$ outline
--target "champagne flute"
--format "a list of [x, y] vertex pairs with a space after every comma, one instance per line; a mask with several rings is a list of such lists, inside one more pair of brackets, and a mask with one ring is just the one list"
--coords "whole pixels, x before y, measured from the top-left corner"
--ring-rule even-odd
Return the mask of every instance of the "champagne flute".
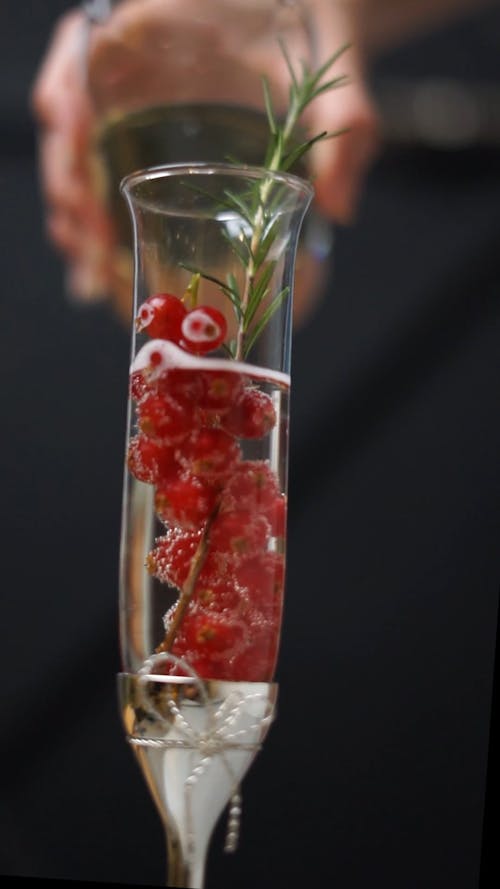
[[120, 629], [123, 669], [118, 681], [124, 727], [167, 832], [168, 886], [204, 887], [206, 854], [214, 826], [225, 807], [229, 806], [227, 850], [236, 847], [241, 803], [240, 785], [264, 739], [274, 716], [277, 687], [273, 680], [279, 644], [285, 576], [292, 291], [298, 233], [313, 192], [310, 184], [294, 176], [259, 168], [203, 164], [156, 167], [129, 175], [121, 186], [133, 221], [135, 280], [120, 572]]

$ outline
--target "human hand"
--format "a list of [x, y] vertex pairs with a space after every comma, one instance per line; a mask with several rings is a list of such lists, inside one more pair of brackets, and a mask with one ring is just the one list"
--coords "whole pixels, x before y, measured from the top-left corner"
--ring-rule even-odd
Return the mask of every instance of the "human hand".
[[[134, 47], [140, 41], [159, 50], [167, 32], [163, 2], [146, 0], [149, 16], [138, 24], [136, 4], [123, 4], [123, 14], [115, 20], [115, 31], [93, 48], [92, 79], [98, 83], [91, 100], [84, 61], [85, 15], [76, 9], [63, 17], [57, 26], [34, 85], [33, 106], [39, 125], [39, 156], [41, 183], [47, 207], [47, 230], [50, 238], [66, 260], [68, 290], [82, 300], [111, 294], [119, 311], [128, 318], [130, 310], [129, 268], [123, 266], [121, 252], [107, 208], [97, 186], [92, 143], [99, 101], [106, 102], [106, 86], [134, 101], [133, 83], [138, 95], [147, 87], [150, 101], [181, 101], [189, 77], [174, 77], [180, 53], [166, 54], [161, 78], [156, 61], [162, 53], [151, 51], [151, 63], [135, 69]], [[346, 74], [350, 81], [340, 89], [317, 98], [310, 108], [307, 125], [312, 135], [324, 130], [347, 130], [341, 136], [315, 145], [310, 162], [319, 206], [327, 217], [342, 224], [354, 218], [357, 197], [376, 146], [376, 112], [368, 95], [362, 69], [360, 49], [355, 46], [356, 20], [349, 0], [344, 5], [326, 0], [313, 0], [320, 58], [324, 59], [345, 41], [355, 44], [341, 56], [332, 73]], [[198, 0], [169, 5], [169, 39], [175, 34], [176, 47], [208, 44], [206, 28], [187, 24], [185, 6]], [[240, 94], [245, 84], [244, 68], [238, 67], [238, 45], [230, 41], [235, 56], [229, 61], [233, 74], [230, 87]], [[247, 90], [260, 83], [260, 70], [254, 70], [255, 79], [246, 76]], [[221, 88], [205, 81], [206, 99]], [[263, 55], [253, 59], [254, 68], [265, 67]], [[120, 81], [117, 71], [127, 71]], [[253, 62], [247, 59], [247, 70]]]

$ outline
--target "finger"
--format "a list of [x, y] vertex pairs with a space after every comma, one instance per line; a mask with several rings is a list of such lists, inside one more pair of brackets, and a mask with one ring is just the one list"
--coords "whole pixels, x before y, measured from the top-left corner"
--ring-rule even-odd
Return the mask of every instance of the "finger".
[[339, 134], [317, 144], [311, 152], [310, 167], [315, 186], [317, 203], [326, 215], [341, 223], [353, 222], [367, 172], [373, 162], [379, 146], [379, 121], [374, 105], [365, 93], [362, 85], [353, 84], [345, 88], [346, 94], [340, 99], [339, 91], [323, 98], [312, 113], [312, 125], [318, 133], [324, 130]]
[[69, 209], [76, 208], [81, 201], [85, 199], [87, 182], [82, 170], [78, 170], [72, 145], [66, 134], [56, 130], [49, 130], [40, 137], [38, 154], [41, 188], [45, 199], [49, 205]]
[[[84, 61], [85, 57], [86, 19], [80, 11], [73, 11], [63, 17], [56, 29], [32, 89], [31, 98], [32, 109], [40, 127], [39, 141], [48, 133], [57, 132], [62, 140], [58, 159], [61, 162], [63, 150], [66, 155], [64, 159], [65, 171], [71, 166], [76, 170], [84, 165], [84, 158], [87, 153], [93, 127], [94, 115], [87, 89]], [[47, 161], [41, 174], [44, 175], [47, 168]], [[62, 147], [62, 141], [66, 140], [66, 147]]]
[[355, 0], [333, 3], [329, 0], [312, 0], [314, 31], [319, 65], [339, 52], [337, 59], [325, 74], [323, 82], [335, 77], [344, 77], [344, 83], [322, 94], [313, 101], [308, 112], [307, 123], [311, 136], [324, 132], [342, 134], [318, 143], [311, 152], [309, 162], [316, 189], [316, 198], [323, 211], [333, 220], [346, 223], [353, 219], [366, 173], [375, 156], [379, 140], [379, 125], [376, 107], [369, 93], [364, 66], [364, 55], [360, 35], [360, 9]]
[[82, 251], [81, 230], [71, 215], [59, 209], [54, 209], [48, 212], [46, 219], [46, 232], [53, 244], [63, 251], [69, 260], [80, 258]]
[[83, 44], [85, 37], [85, 18], [81, 10], [72, 10], [61, 18], [56, 27], [32, 87], [30, 99], [32, 109], [40, 124], [44, 126], [53, 126], [61, 121], [70, 105], [71, 88], [74, 84], [76, 71], [83, 56]]
[[79, 302], [90, 302], [109, 297], [112, 287], [110, 274], [107, 273], [106, 268], [98, 264], [93, 264], [87, 256], [68, 263], [65, 276], [66, 294]]
[[47, 216], [46, 227], [48, 235], [53, 243], [63, 252], [66, 262], [66, 289], [69, 295], [79, 300], [87, 301], [109, 295], [112, 287], [111, 252], [95, 237], [95, 233], [82, 224], [81, 219], [63, 211], [52, 211]]

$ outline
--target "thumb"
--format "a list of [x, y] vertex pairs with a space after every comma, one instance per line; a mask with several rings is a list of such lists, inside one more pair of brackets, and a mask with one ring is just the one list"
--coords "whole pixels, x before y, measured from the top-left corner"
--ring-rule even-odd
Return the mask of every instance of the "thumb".
[[351, 80], [348, 84], [318, 97], [311, 106], [309, 124], [311, 135], [327, 131], [331, 135], [315, 144], [311, 151], [309, 163], [316, 194], [316, 202], [326, 216], [339, 223], [348, 223], [353, 220], [366, 174], [376, 154], [379, 143], [379, 125], [377, 111], [362, 82]]
[[375, 155], [379, 140], [378, 114], [369, 92], [365, 72], [365, 54], [362, 36], [361, 5], [353, 0], [332, 4], [331, 0], [311, 0], [311, 28], [315, 45], [315, 54], [320, 65], [337, 53], [337, 57], [321, 79], [323, 83], [337, 77], [343, 77], [339, 85], [320, 94], [310, 105], [305, 122], [310, 138], [323, 132], [340, 134], [320, 141], [312, 149], [309, 156], [310, 172], [315, 183], [317, 204], [329, 219], [343, 224], [353, 220], [366, 172]]

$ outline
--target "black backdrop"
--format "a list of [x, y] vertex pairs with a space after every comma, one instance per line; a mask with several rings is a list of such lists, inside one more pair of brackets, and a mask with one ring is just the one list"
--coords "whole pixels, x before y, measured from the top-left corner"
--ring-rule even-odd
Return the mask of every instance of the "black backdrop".
[[[411, 146], [386, 150], [369, 177], [357, 225], [337, 232], [331, 282], [319, 313], [295, 338], [290, 491], [290, 542], [286, 616], [278, 677], [281, 685], [278, 720], [244, 786], [243, 835], [237, 856], [223, 856], [220, 829], [210, 852], [210, 886], [268, 889], [328, 882], [341, 889], [381, 885], [388, 889], [471, 889], [478, 886], [500, 570], [500, 360], [500, 156], [496, 146], [447, 150]], [[121, 730], [115, 696], [115, 675], [119, 667], [117, 635], [117, 563], [129, 336], [104, 306], [78, 307], [65, 298], [60, 265], [44, 239], [27, 92], [51, 27], [64, 2], [4, 5], [0, 33], [1, 230], [0, 367], [2, 402], [0, 461], [2, 587], [0, 777], [0, 873], [19, 876], [161, 885], [164, 875], [163, 831]], [[494, 12], [402, 49], [382, 60], [373, 77], [436, 74], [499, 83], [500, 17]]]

